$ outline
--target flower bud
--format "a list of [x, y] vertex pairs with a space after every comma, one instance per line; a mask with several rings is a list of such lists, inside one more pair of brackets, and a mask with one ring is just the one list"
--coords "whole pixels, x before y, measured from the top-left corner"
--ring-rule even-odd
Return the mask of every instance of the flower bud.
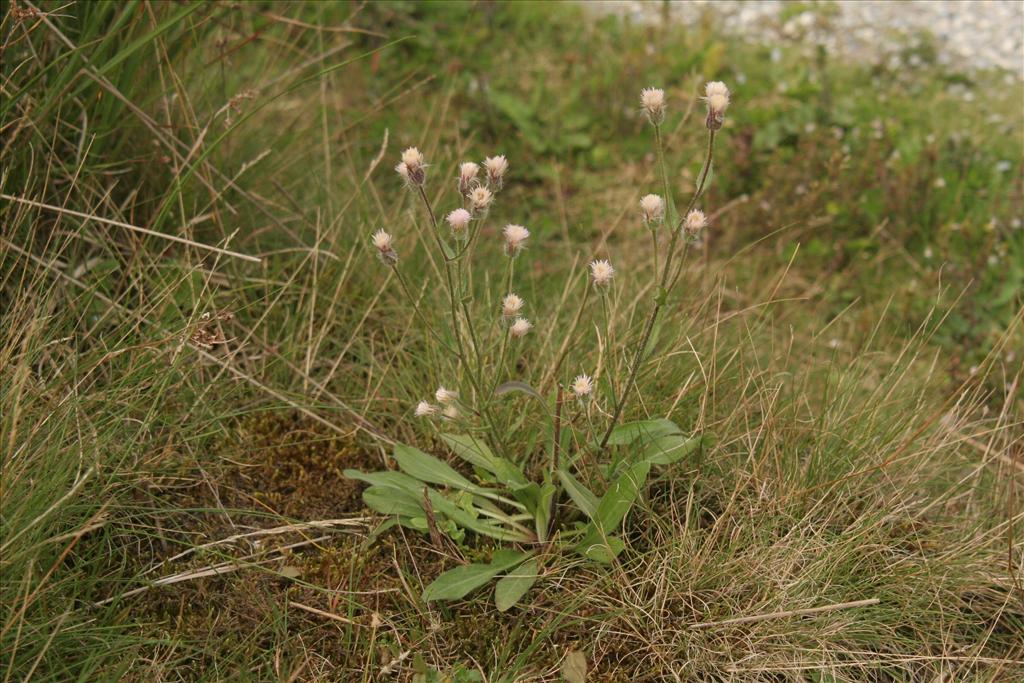
[[730, 94], [728, 88], [723, 82], [717, 81], [707, 83], [704, 98], [708, 107], [708, 113], [706, 121], [707, 127], [711, 130], [717, 130], [721, 128], [724, 120], [724, 114], [730, 103]]
[[641, 102], [643, 107], [650, 122], [655, 125], [659, 125], [664, 120], [666, 107], [665, 96], [664, 90], [657, 88], [644, 88], [641, 93]]
[[478, 164], [471, 162], [463, 162], [459, 168], [459, 192], [464, 196], [468, 195], [476, 180], [479, 170]]
[[526, 240], [530, 234], [528, 229], [521, 225], [509, 224], [504, 227], [503, 234], [505, 238], [505, 252], [508, 256], [513, 257], [517, 255], [522, 250]]
[[501, 189], [503, 182], [503, 178], [508, 168], [508, 163], [506, 157], [502, 155], [485, 158], [484, 164], [490, 185], [497, 189]]
[[453, 234], [459, 238], [467, 237], [469, 224], [472, 217], [469, 211], [463, 208], [459, 208], [454, 210], [447, 215], [446, 219], [450, 226]]
[[402, 154], [402, 161], [394, 168], [403, 178], [407, 184], [414, 186], [422, 186], [425, 181], [425, 167], [424, 158], [421, 152], [416, 147], [409, 147]]
[[381, 229], [372, 235], [372, 244], [378, 250], [378, 254], [383, 263], [389, 266], [394, 266], [398, 260], [398, 256], [392, 245], [393, 239], [392, 235]]
[[614, 275], [614, 269], [608, 260], [595, 260], [590, 263], [591, 276], [594, 286], [598, 288], [602, 288], [608, 285], [611, 281]]
[[655, 224], [659, 223], [664, 219], [665, 211], [665, 202], [659, 195], [653, 194], [649, 194], [640, 199], [640, 205], [644, 222], [650, 227], [654, 227]]
[[510, 334], [514, 337], [521, 338], [527, 334], [533, 327], [532, 323], [528, 320], [522, 317], [518, 317], [514, 322], [510, 328]]

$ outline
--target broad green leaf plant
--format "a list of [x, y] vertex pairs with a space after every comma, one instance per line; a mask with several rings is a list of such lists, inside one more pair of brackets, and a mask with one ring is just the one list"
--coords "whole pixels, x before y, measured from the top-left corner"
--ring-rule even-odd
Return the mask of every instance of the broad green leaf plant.
[[[598, 563], [612, 563], [626, 546], [618, 535], [625, 516], [644, 490], [652, 469], [685, 459], [704, 445], [708, 435], [689, 433], [665, 417], [619, 424], [636, 384], [637, 374], [652, 352], [652, 336], [681, 273], [687, 246], [706, 228], [707, 219], [696, 207], [711, 175], [715, 137], [730, 101], [727, 86], [714, 81], [706, 86], [708, 140], [703, 166], [685, 211], [677, 212], [668, 175], [662, 129], [666, 111], [665, 92], [652, 87], [641, 91], [641, 104], [653, 130], [664, 195], [648, 194], [640, 202], [641, 218], [651, 234], [654, 251], [654, 299], [638, 333], [624, 335], [623, 358], [631, 358], [623, 379], [579, 374], [567, 387], [557, 381], [571, 345], [567, 336], [538, 387], [508, 377], [517, 349], [534, 325], [521, 313], [525, 302], [513, 290], [515, 265], [531, 233], [522, 225], [508, 224], [502, 232], [506, 259], [500, 320], [474, 319], [470, 275], [483, 224], [508, 172], [505, 156], [488, 157], [482, 164], [463, 162], [458, 169], [458, 189], [463, 205], [444, 216], [449, 229], [444, 231], [426, 191], [427, 164], [417, 148], [406, 149], [396, 170], [425, 208], [433, 245], [442, 261], [441, 275], [447, 306], [443, 322], [432, 324], [412, 294], [391, 235], [382, 229], [371, 237], [381, 261], [391, 270], [425, 332], [454, 361], [461, 378], [455, 389], [437, 388], [434, 402], [420, 401], [414, 415], [470, 432], [440, 428], [439, 438], [464, 466], [460, 472], [443, 459], [406, 444], [395, 444], [393, 455], [397, 469], [368, 473], [347, 469], [346, 476], [369, 484], [362, 495], [368, 507], [388, 517], [385, 528], [396, 524], [462, 545], [471, 533], [499, 542], [489, 562], [465, 564], [441, 574], [422, 594], [425, 601], [459, 600], [495, 580], [495, 605], [504, 612], [522, 599], [542, 574], [543, 559], [553, 553], [572, 552]], [[538, 402], [546, 419], [529, 429], [523, 444], [509, 443], [494, 407], [518, 395]], [[565, 333], [571, 336], [594, 292], [610, 329], [607, 295], [616, 271], [608, 260], [593, 260], [573, 325]], [[610, 410], [593, 410], [596, 394], [606, 387]], [[569, 419], [572, 409], [586, 419]]]

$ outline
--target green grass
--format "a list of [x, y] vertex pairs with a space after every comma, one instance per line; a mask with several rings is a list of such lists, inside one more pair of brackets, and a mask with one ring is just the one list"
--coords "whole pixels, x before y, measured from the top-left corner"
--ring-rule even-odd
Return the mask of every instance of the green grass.
[[[459, 680], [556, 680], [565, 652], [577, 648], [604, 680], [1014, 680], [1024, 674], [1020, 509], [1024, 258], [1021, 85], [998, 74], [953, 73], [932, 63], [898, 69], [805, 55], [797, 45], [751, 46], [705, 27], [641, 27], [552, 4], [155, 4], [44, 4], [45, 17], [3, 6], [0, 193], [180, 237], [189, 245], [10, 199], [0, 200], [0, 451], [0, 665], [5, 680], [376, 680], [384, 667], [401, 676], [436, 668]], [[701, 163], [700, 85], [711, 77], [729, 82], [735, 92], [704, 207], [714, 220], [657, 337], [659, 362], [645, 366], [628, 417], [661, 416], [718, 435], [716, 446], [659, 474], [625, 524], [627, 549], [611, 569], [553, 558], [519, 612], [498, 615], [485, 592], [450, 606], [424, 605], [419, 593], [456, 555], [415, 534], [390, 532], [371, 545], [366, 525], [209, 546], [163, 566], [158, 563], [204, 543], [283, 524], [365, 514], [341, 469], [390, 466], [386, 437], [444, 453], [411, 407], [458, 373], [417, 325], [393, 277], [373, 258], [366, 240], [380, 226], [395, 233], [404, 270], [425, 311], [444, 309], [420, 209], [392, 171], [402, 148], [418, 145], [431, 161], [429, 190], [439, 210], [454, 204], [456, 162], [503, 152], [512, 164], [487, 240], [504, 221], [527, 224], [534, 236], [516, 276], [537, 330], [516, 377], [536, 384], [547, 374], [576, 310], [573, 286], [590, 257], [611, 257], [619, 273], [610, 308], [621, 340], [649, 305], [650, 244], [634, 209], [640, 196], [659, 188], [649, 131], [637, 109], [640, 86], [665, 86], [673, 106], [668, 129], [670, 177], [681, 197], [692, 187]], [[562, 378], [602, 365], [610, 374], [629, 360], [598, 349], [601, 311], [587, 311]], [[475, 307], [494, 312], [503, 257], [481, 249]], [[527, 441], [538, 413], [516, 398], [499, 409], [512, 444]], [[240, 569], [122, 596], [154, 579], [239, 559]], [[869, 599], [878, 604], [694, 629], [692, 625]], [[220, 331], [228, 342], [205, 350], [184, 342]], [[460, 553], [486, 559], [491, 546], [472, 540]], [[260, 258], [260, 264], [203, 249], [203, 243]]]

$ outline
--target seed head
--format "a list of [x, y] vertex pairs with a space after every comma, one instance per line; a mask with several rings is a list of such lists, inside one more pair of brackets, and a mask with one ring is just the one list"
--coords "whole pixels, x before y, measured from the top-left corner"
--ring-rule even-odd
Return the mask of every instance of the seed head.
[[696, 209], [689, 212], [685, 219], [683, 227], [685, 234], [693, 236], [706, 227], [708, 222], [705, 214], [701, 211]]
[[720, 129], [724, 120], [724, 114], [730, 103], [730, 94], [728, 88], [723, 82], [717, 81], [706, 83], [705, 94], [705, 98], [708, 108], [708, 113], [706, 121], [707, 127], [712, 130], [716, 130]]
[[479, 170], [478, 164], [471, 162], [463, 162], [459, 168], [459, 192], [464, 196], [468, 194], [476, 180]]
[[420, 401], [415, 408], [415, 415], [418, 417], [429, 417], [435, 415], [438, 411], [438, 407], [426, 401]]
[[590, 267], [592, 280], [595, 286], [599, 288], [607, 286], [611, 281], [614, 275], [614, 269], [608, 260], [595, 260], [590, 263]]
[[469, 223], [472, 217], [469, 211], [463, 208], [459, 208], [452, 211], [447, 215], [446, 219], [450, 226], [453, 233], [457, 237], [463, 237], [467, 236]]
[[503, 233], [505, 238], [505, 253], [512, 257], [516, 256], [523, 248], [525, 242], [530, 234], [528, 229], [523, 226], [514, 224], [509, 224], [504, 227]]
[[458, 407], [453, 404], [452, 405], [448, 405], [443, 409], [442, 413], [444, 417], [450, 420], [453, 420], [458, 418], [460, 414]]
[[502, 300], [502, 314], [504, 318], [511, 319], [517, 316], [520, 312], [524, 305], [524, 300], [515, 293], [510, 293]]
[[392, 235], [381, 229], [372, 235], [372, 244], [378, 250], [378, 254], [383, 263], [389, 266], [394, 266], [398, 260], [398, 256], [392, 245], [393, 239]]
[[513, 337], [520, 338], [526, 335], [533, 327], [532, 323], [528, 320], [522, 317], [517, 317], [510, 328], [510, 332]]
[[402, 161], [394, 168], [403, 178], [407, 184], [414, 186], [422, 186], [425, 180], [425, 161], [421, 152], [416, 147], [409, 147], [402, 154]]
[[641, 102], [643, 107], [650, 122], [655, 125], [659, 125], [664, 120], [666, 107], [665, 96], [664, 90], [652, 87], [643, 89], [641, 93]]
[[501, 188], [503, 184], [503, 178], [508, 168], [508, 163], [506, 157], [502, 155], [498, 155], [493, 157], [487, 157], [484, 161], [484, 166], [486, 169], [488, 177], [488, 182], [497, 189]]
[[571, 386], [572, 391], [578, 398], [583, 399], [589, 398], [593, 390], [593, 385], [592, 378], [586, 374], [579, 374], [574, 380]]
[[470, 203], [474, 211], [482, 211], [487, 209], [493, 201], [493, 193], [486, 187], [479, 186], [472, 189], [469, 196]]
[[640, 205], [645, 223], [652, 227], [664, 219], [665, 209], [665, 202], [659, 195], [653, 194], [647, 194], [640, 201]]
[[441, 386], [435, 391], [435, 398], [440, 404], [447, 405], [454, 403], [458, 398], [458, 393]]

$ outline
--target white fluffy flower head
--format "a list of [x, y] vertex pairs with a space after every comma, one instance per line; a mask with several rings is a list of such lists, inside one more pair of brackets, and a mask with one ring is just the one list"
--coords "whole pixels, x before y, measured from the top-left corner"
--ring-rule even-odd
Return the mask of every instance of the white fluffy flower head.
[[707, 226], [708, 222], [705, 214], [701, 211], [696, 209], [689, 212], [685, 219], [683, 227], [685, 233], [691, 235], [695, 235]]
[[446, 219], [450, 226], [452, 231], [456, 236], [461, 237], [466, 236], [468, 227], [472, 216], [469, 211], [463, 208], [459, 208], [450, 212], [446, 217]]
[[503, 233], [505, 240], [505, 250], [507, 255], [514, 256], [518, 254], [522, 249], [530, 234], [528, 229], [521, 225], [513, 224], [509, 224], [504, 227]]
[[524, 301], [521, 297], [514, 293], [509, 293], [502, 301], [502, 316], [508, 319], [516, 317], [520, 312], [524, 305]]
[[577, 376], [574, 380], [571, 386], [572, 392], [580, 399], [589, 398], [593, 390], [593, 382], [591, 377], [585, 373]]
[[614, 269], [608, 260], [595, 260], [590, 263], [591, 278], [596, 287], [605, 287], [610, 283], [614, 275]]
[[503, 178], [508, 168], [508, 161], [504, 155], [497, 155], [492, 157], [487, 157], [484, 161], [484, 166], [487, 172], [488, 180], [492, 186], [501, 189], [503, 182]]
[[378, 254], [381, 259], [386, 265], [393, 266], [398, 260], [398, 256], [393, 247], [393, 236], [384, 230], [380, 229], [372, 235], [371, 239], [374, 247], [378, 250]]
[[724, 114], [730, 103], [730, 94], [728, 88], [723, 82], [717, 81], [707, 83], [705, 90], [705, 98], [708, 108], [708, 114], [706, 122], [707, 127], [712, 130], [718, 130], [722, 125], [724, 118]]
[[462, 195], [467, 195], [472, 188], [473, 184], [477, 177], [479, 170], [478, 164], [471, 162], [463, 162], [459, 168], [459, 190]]
[[409, 147], [402, 154], [402, 161], [394, 168], [403, 178], [409, 185], [420, 186], [425, 182], [425, 162], [424, 157], [420, 151], [414, 147]]
[[486, 187], [479, 186], [472, 189], [469, 195], [470, 202], [474, 211], [482, 211], [487, 209], [493, 201], [493, 193]]
[[666, 101], [664, 89], [650, 87], [652, 88], [646, 88], [641, 91], [641, 104], [648, 118], [652, 124], [658, 125], [664, 120], [666, 107]]
[[664, 217], [665, 209], [665, 202], [659, 195], [653, 194], [647, 194], [640, 201], [640, 205], [644, 221], [647, 225], [652, 225], [662, 221]]
[[520, 338], [526, 335], [531, 330], [533, 326], [531, 322], [525, 318], [521, 317], [517, 317], [510, 328], [510, 332], [513, 337]]
[[448, 405], [453, 403], [458, 400], [458, 394], [456, 391], [450, 390], [441, 385], [435, 392], [435, 399], [440, 403], [444, 405]]
[[438, 411], [438, 407], [426, 401], [420, 401], [415, 408], [415, 415], [418, 417], [429, 417], [435, 415]]

